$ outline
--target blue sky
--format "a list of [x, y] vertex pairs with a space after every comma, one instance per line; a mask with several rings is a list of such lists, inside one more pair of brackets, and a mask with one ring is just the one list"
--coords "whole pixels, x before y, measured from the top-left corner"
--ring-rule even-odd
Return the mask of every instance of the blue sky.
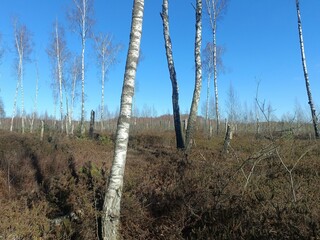
[[[296, 13], [294, 0], [230, 0], [226, 14], [218, 23], [217, 43], [225, 47], [226, 51], [223, 57], [225, 73], [219, 75], [218, 82], [222, 114], [226, 116], [225, 102], [230, 84], [232, 84], [242, 104], [252, 108], [256, 92], [257, 78], [260, 82], [259, 98], [271, 104], [277, 116], [294, 111], [294, 104], [298, 101], [307, 113], [307, 100], [300, 55]], [[0, 11], [0, 31], [2, 35], [2, 44], [6, 50], [0, 69], [0, 82], [1, 94], [7, 116], [11, 117], [16, 83], [16, 76], [13, 71], [14, 55], [12, 17], [17, 15], [21, 22], [31, 31], [34, 44], [31, 59], [38, 59], [40, 75], [39, 92], [39, 115], [47, 110], [50, 115], [54, 111], [51, 84], [52, 79], [50, 62], [45, 51], [49, 43], [54, 22], [56, 18], [65, 28], [68, 46], [71, 51], [79, 54], [81, 50], [80, 40], [76, 34], [70, 31], [69, 24], [66, 17], [66, 12], [73, 4], [72, 0], [2, 0]], [[139, 67], [137, 75], [136, 104], [141, 111], [145, 105], [156, 110], [158, 115], [172, 112], [171, 93], [171, 85], [166, 61], [160, 14], [162, 0], [146, 0], [145, 5], [145, 14], [141, 47], [144, 58]], [[180, 106], [182, 114], [189, 110], [194, 86], [194, 52], [195, 14], [191, 3], [196, 4], [191, 0], [175, 0], [169, 2], [170, 30], [180, 93]], [[95, 19], [94, 32], [111, 33], [115, 42], [124, 46], [118, 57], [118, 64], [109, 70], [105, 91], [105, 101], [110, 111], [115, 111], [119, 105], [129, 36], [132, 4], [131, 0], [117, 1], [95, 0]], [[302, 1], [301, 6], [302, 21], [308, 69], [314, 102], [318, 107], [320, 102], [320, 32], [318, 26], [320, 22], [320, 2], [316, 0]], [[86, 77], [86, 112], [97, 108], [100, 103], [100, 72], [95, 63], [92, 48], [92, 41], [88, 40], [86, 55], [87, 70]], [[35, 64], [29, 61], [25, 66], [24, 84], [25, 88], [25, 102], [27, 114], [32, 111], [35, 91]], [[204, 13], [203, 24], [203, 46], [211, 40], [208, 19]], [[80, 111], [80, 97], [75, 108], [78, 118]], [[205, 102], [205, 81], [200, 103]]]

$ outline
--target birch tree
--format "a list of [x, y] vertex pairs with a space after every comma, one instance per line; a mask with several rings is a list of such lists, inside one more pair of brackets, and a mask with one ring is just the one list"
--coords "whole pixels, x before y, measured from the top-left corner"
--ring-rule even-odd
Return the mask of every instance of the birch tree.
[[196, 23], [195, 46], [195, 85], [191, 106], [190, 112], [188, 120], [188, 124], [186, 132], [185, 151], [187, 152], [190, 150], [191, 146], [191, 142], [193, 135], [194, 129], [196, 124], [198, 108], [200, 96], [202, 80], [202, 70], [201, 53], [202, 31], [202, 0], [197, 0], [196, 5]]
[[133, 5], [131, 29], [129, 47], [128, 51], [123, 84], [120, 107], [120, 112], [117, 126], [115, 148], [113, 161], [108, 183], [107, 191], [104, 200], [102, 220], [102, 234], [104, 240], [115, 240], [120, 238], [119, 234], [120, 214], [120, 203], [122, 194], [123, 182], [123, 178], [126, 160], [127, 149], [129, 134], [130, 120], [132, 112], [132, 103], [134, 92], [134, 86], [136, 73], [140, 50], [140, 44], [142, 32], [142, 28], [144, 8], [144, 0], [134, 0]]
[[39, 72], [38, 63], [36, 59], [35, 61], [36, 73], [36, 83], [35, 92], [34, 107], [31, 120], [30, 127], [30, 133], [33, 133], [34, 121], [37, 114], [38, 100], [38, 95], [39, 87], [38, 89], [39, 81]]
[[212, 33], [212, 45], [213, 63], [213, 67], [214, 89], [215, 99], [216, 121], [216, 126], [217, 126], [216, 130], [217, 134], [219, 133], [220, 117], [218, 92], [217, 71], [217, 51], [216, 36], [217, 24], [217, 20], [222, 14], [226, 8], [228, 0], [206, 0], [207, 12], [210, 21], [210, 25]]
[[24, 98], [24, 85], [23, 81], [24, 71], [24, 65], [25, 61], [29, 59], [29, 56], [32, 50], [31, 35], [26, 26], [24, 25], [20, 25], [17, 19], [14, 20], [14, 43], [17, 56], [15, 60], [15, 65], [17, 73], [17, 82], [14, 100], [13, 115], [12, 115], [10, 131], [12, 131], [13, 126], [13, 122], [16, 112], [17, 99], [19, 88], [20, 86], [21, 96], [21, 109], [22, 129], [22, 133], [26, 132], [25, 131], [25, 121]]
[[205, 117], [206, 125], [209, 119], [209, 108], [210, 90], [210, 83], [213, 71], [213, 61], [212, 48], [213, 50], [212, 44], [208, 43], [207, 44], [203, 51], [203, 62], [202, 64], [204, 72], [207, 76], [207, 89], [206, 94], [205, 113]]
[[[212, 42], [208, 42], [205, 47], [203, 51], [202, 65], [205, 75], [206, 73], [207, 87], [206, 98], [205, 113], [205, 117], [206, 123], [209, 119], [210, 99], [210, 84], [212, 77], [214, 75], [214, 71], [213, 50], [213, 46]], [[223, 47], [219, 46], [217, 46], [217, 69], [223, 70], [222, 56], [224, 52], [224, 51]], [[212, 107], [213, 110], [216, 107]]]
[[13, 109], [12, 114], [11, 120], [10, 131], [11, 133], [13, 130], [13, 125], [14, 119], [16, 115], [17, 107], [17, 99], [19, 90], [20, 82], [20, 69], [19, 64], [18, 66], [16, 62], [15, 65], [15, 66], [17, 73], [18, 76], [15, 90], [14, 101]]
[[[56, 20], [54, 27], [54, 31], [52, 34], [52, 39], [50, 44], [47, 49], [47, 53], [52, 63], [53, 68], [52, 69], [54, 79], [55, 83], [54, 86], [58, 86], [59, 103], [60, 111], [60, 121], [61, 133], [64, 129], [64, 122], [63, 99], [63, 86], [65, 83], [64, 71], [65, 65], [69, 56], [69, 52], [68, 52], [64, 35], [64, 31], [62, 27], [61, 28]], [[53, 91], [56, 91], [55, 87]]]
[[85, 114], [85, 59], [86, 41], [90, 34], [91, 29], [93, 24], [93, 6], [94, 0], [73, 0], [74, 4], [74, 8], [70, 11], [68, 16], [72, 26], [73, 30], [79, 33], [81, 40], [81, 44], [82, 48], [81, 53], [81, 120], [80, 124], [81, 128], [81, 134], [83, 134], [85, 130], [84, 126]]
[[178, 149], [182, 149], [185, 147], [183, 138], [182, 134], [180, 114], [179, 99], [179, 94], [178, 85], [175, 67], [173, 58], [172, 45], [170, 36], [169, 31], [169, 25], [168, 4], [168, 0], [163, 0], [161, 17], [163, 22], [163, 32], [165, 44], [166, 54], [168, 66], [172, 88], [172, 101], [173, 111], [174, 123], [176, 139], [176, 144]]
[[318, 121], [315, 107], [313, 101], [312, 97], [311, 90], [308, 73], [307, 69], [306, 58], [304, 50], [304, 45], [302, 27], [300, 9], [299, 0], [296, 0], [296, 7], [298, 23], [298, 28], [300, 47], [302, 63], [302, 64], [304, 75], [307, 93], [308, 99], [308, 103], [310, 107], [313, 125], [316, 139], [320, 138], [318, 127]]
[[114, 45], [112, 41], [112, 36], [108, 34], [105, 34], [101, 33], [94, 37], [96, 57], [98, 66], [101, 68], [101, 99], [100, 118], [101, 130], [105, 129], [104, 128], [103, 124], [104, 114], [104, 101], [105, 85], [106, 75], [109, 69], [112, 65], [116, 63], [116, 56], [118, 52], [120, 49], [120, 45]]
[[77, 94], [77, 88], [78, 84], [81, 79], [81, 57], [74, 57], [74, 59], [71, 68], [71, 77], [72, 81], [71, 92], [71, 101], [68, 115], [69, 121], [69, 126], [71, 126], [71, 134], [74, 134], [74, 126], [73, 119], [74, 107]]
[[232, 84], [233, 83], [230, 83], [229, 88], [227, 92], [227, 98], [225, 104], [227, 112], [228, 122], [231, 126], [233, 126], [240, 120], [241, 112], [241, 105], [239, 97], [237, 93]]

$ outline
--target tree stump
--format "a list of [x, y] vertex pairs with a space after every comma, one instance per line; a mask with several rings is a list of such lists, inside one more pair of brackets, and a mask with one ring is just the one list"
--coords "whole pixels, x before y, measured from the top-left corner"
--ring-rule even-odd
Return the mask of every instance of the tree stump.
[[94, 127], [95, 117], [95, 113], [92, 109], [91, 113], [90, 120], [89, 137], [92, 138], [94, 137]]

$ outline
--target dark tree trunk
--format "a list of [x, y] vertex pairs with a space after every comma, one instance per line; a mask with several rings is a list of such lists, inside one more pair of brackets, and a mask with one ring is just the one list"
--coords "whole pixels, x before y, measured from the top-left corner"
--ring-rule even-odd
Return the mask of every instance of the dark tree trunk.
[[91, 113], [90, 120], [89, 137], [92, 138], [93, 138], [94, 132], [95, 117], [95, 113], [92, 109]]
[[163, 23], [163, 32], [164, 36], [166, 53], [168, 65], [169, 72], [172, 85], [172, 103], [173, 107], [174, 125], [175, 129], [176, 139], [177, 148], [179, 149], [183, 149], [184, 147], [184, 143], [182, 134], [180, 114], [179, 104], [179, 100], [178, 85], [177, 81], [175, 68], [173, 59], [171, 39], [170, 40], [169, 29], [168, 4], [168, 0], [163, 0], [162, 11], [161, 15]]

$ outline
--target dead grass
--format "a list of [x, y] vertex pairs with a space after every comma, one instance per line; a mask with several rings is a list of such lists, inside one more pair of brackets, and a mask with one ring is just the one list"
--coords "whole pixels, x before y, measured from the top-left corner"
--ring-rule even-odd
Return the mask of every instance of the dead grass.
[[[123, 239], [320, 239], [319, 189], [320, 181], [319, 142], [302, 139], [298, 139], [293, 136], [274, 140], [247, 135], [238, 135], [231, 142], [232, 151], [227, 154], [222, 153], [223, 137], [210, 140], [198, 136], [193, 149], [186, 160], [183, 153], [175, 150], [175, 139], [172, 132], [150, 132], [130, 136], [128, 157], [125, 175], [125, 183], [122, 203], [121, 230]], [[1, 201], [0, 216], [0, 239], [97, 239], [100, 231], [100, 215], [106, 183], [113, 156], [113, 136], [108, 134], [101, 135], [95, 140], [83, 138], [68, 138], [56, 135], [46, 136], [42, 143], [36, 135], [24, 135], [0, 131], [0, 197]], [[279, 157], [289, 169], [293, 167], [292, 176], [296, 202], [293, 197], [290, 177]], [[270, 154], [262, 156], [263, 149]]]

